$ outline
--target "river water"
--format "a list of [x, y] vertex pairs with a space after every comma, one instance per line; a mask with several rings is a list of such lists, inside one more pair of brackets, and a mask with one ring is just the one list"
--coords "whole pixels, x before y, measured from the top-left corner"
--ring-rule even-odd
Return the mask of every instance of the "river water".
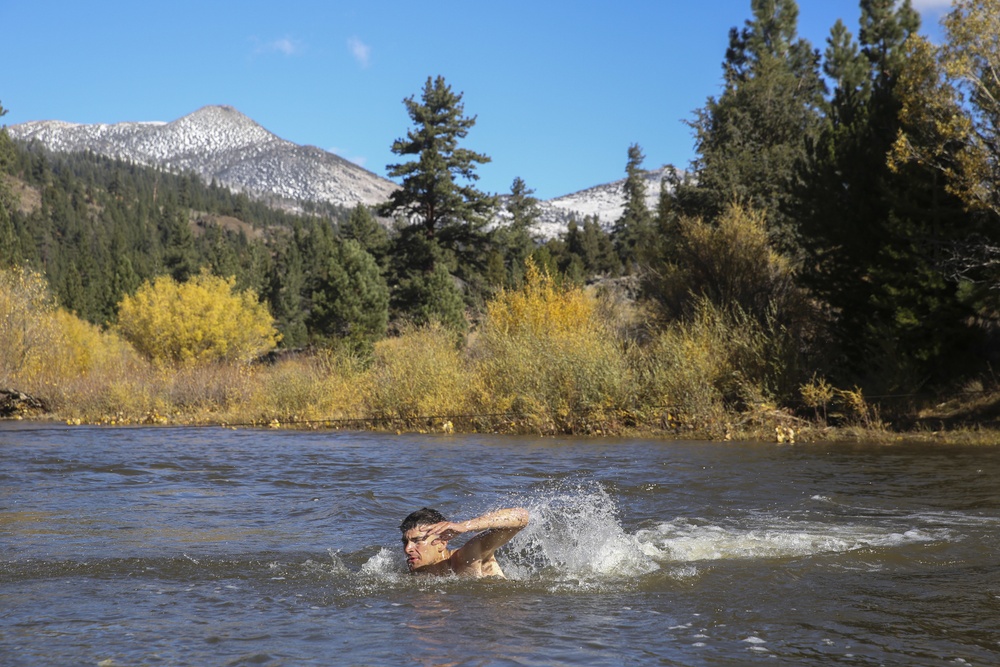
[[[1000, 665], [1000, 448], [914, 445], [718, 443], [647, 440], [421, 435], [209, 429], [68, 427], [6, 423], [0, 429], [0, 665], [667, 665]], [[532, 523], [498, 554], [508, 581], [409, 577], [399, 545], [399, 520], [413, 509], [431, 505], [457, 520], [511, 504], [529, 508]]]

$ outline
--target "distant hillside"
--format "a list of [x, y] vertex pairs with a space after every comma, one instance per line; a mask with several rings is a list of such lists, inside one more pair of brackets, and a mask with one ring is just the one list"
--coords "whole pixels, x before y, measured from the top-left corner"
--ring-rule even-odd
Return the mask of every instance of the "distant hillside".
[[[618, 181], [593, 187], [571, 194], [545, 201], [540, 204], [541, 214], [537, 230], [543, 238], [553, 238], [564, 232], [570, 219], [576, 218], [579, 223], [587, 216], [595, 216], [606, 230], [621, 216], [625, 206], [624, 178]], [[646, 206], [652, 211], [656, 210], [660, 193], [662, 179], [674, 168], [662, 167], [658, 169], [646, 172], [647, 190]]]
[[277, 137], [243, 114], [229, 106], [207, 106], [172, 122], [139, 122], [85, 125], [56, 121], [35, 121], [7, 127], [10, 137], [22, 141], [36, 141], [56, 152], [88, 151], [114, 158], [173, 171], [192, 171], [209, 183], [213, 180], [231, 189], [289, 207], [303, 201], [349, 207], [361, 203], [372, 205], [383, 201], [399, 186], [336, 155], [312, 146], [301, 146]]

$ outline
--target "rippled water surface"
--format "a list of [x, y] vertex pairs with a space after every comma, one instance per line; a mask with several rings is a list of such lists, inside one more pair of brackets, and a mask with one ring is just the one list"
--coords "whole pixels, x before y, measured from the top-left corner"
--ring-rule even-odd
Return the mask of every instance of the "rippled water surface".
[[[198, 429], [107, 429], [0, 424], [0, 665], [625, 665], [1000, 665], [1000, 449], [907, 445], [721, 443]], [[398, 543], [398, 521], [413, 509], [430, 505], [459, 520], [509, 504], [528, 507], [533, 522], [498, 555], [509, 581], [408, 577]]]

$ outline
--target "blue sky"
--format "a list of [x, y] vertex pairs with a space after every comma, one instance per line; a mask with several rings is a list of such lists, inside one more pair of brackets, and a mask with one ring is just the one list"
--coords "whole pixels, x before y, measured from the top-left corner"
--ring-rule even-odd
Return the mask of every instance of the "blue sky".
[[[623, 178], [628, 146], [637, 142], [644, 150], [647, 169], [670, 163], [684, 168], [693, 157], [693, 135], [684, 121], [720, 90], [721, 68], [730, 27], [741, 26], [750, 15], [750, 0], [668, 0], [452, 2], [342, 1], [222, 2], [181, 0], [137, 2], [94, 0], [0, 0], [0, 24], [5, 27], [0, 46], [0, 104], [10, 111], [0, 122], [9, 125], [32, 120], [60, 120], [79, 123], [173, 120], [210, 104], [230, 104], [282, 138], [335, 152], [383, 176], [386, 165], [399, 161], [389, 147], [411, 127], [402, 99], [419, 93], [428, 76], [442, 75], [455, 91], [464, 93], [465, 113], [478, 117], [463, 146], [490, 155], [492, 162], [479, 168], [479, 188], [489, 192], [508, 192], [514, 177], [521, 177], [544, 200]], [[831, 26], [839, 17], [857, 34], [858, 0], [800, 0], [799, 33], [822, 51]], [[923, 33], [940, 40], [939, 20], [949, 0], [914, 0], [923, 17]]]

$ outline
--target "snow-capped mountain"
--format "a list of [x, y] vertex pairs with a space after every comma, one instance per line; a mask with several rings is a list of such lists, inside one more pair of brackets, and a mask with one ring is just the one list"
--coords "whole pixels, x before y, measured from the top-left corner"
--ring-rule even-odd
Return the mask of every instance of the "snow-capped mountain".
[[[546, 238], [556, 237], [565, 230], [570, 220], [574, 218], [580, 223], [588, 216], [596, 217], [604, 229], [609, 229], [623, 214], [625, 203], [625, 178], [618, 181], [589, 188], [575, 193], [544, 201], [539, 203], [540, 215], [536, 230], [539, 236]], [[674, 168], [669, 166], [645, 172], [646, 186], [646, 204], [650, 211], [656, 210], [660, 194], [662, 180]]]
[[[37, 141], [50, 150], [58, 152], [88, 151], [114, 158], [173, 171], [192, 171], [204, 179], [293, 210], [302, 202], [325, 203], [349, 207], [360, 203], [372, 205], [384, 202], [398, 185], [336, 155], [312, 146], [302, 146], [278, 137], [232, 107], [226, 106], [207, 106], [171, 122], [128, 122], [113, 124], [77, 124], [60, 121], [34, 121], [6, 127], [11, 137], [24, 142]], [[570, 219], [575, 218], [581, 223], [586, 216], [595, 216], [608, 229], [620, 216], [624, 207], [624, 179], [539, 203], [540, 219], [535, 231], [542, 238], [556, 237], [565, 230]], [[654, 211], [660, 190], [660, 182], [669, 167], [647, 172], [647, 205]]]
[[110, 157], [165, 169], [198, 173], [207, 182], [214, 180], [226, 187], [268, 200], [279, 200], [289, 207], [298, 202], [322, 202], [351, 207], [358, 203], [375, 204], [386, 200], [397, 185], [336, 155], [312, 146], [302, 146], [278, 137], [232, 107], [224, 106], [207, 106], [172, 122], [135, 122], [85, 125], [56, 121], [35, 121], [7, 127], [11, 138], [24, 141], [36, 140], [50, 150], [61, 152], [90, 151]]

